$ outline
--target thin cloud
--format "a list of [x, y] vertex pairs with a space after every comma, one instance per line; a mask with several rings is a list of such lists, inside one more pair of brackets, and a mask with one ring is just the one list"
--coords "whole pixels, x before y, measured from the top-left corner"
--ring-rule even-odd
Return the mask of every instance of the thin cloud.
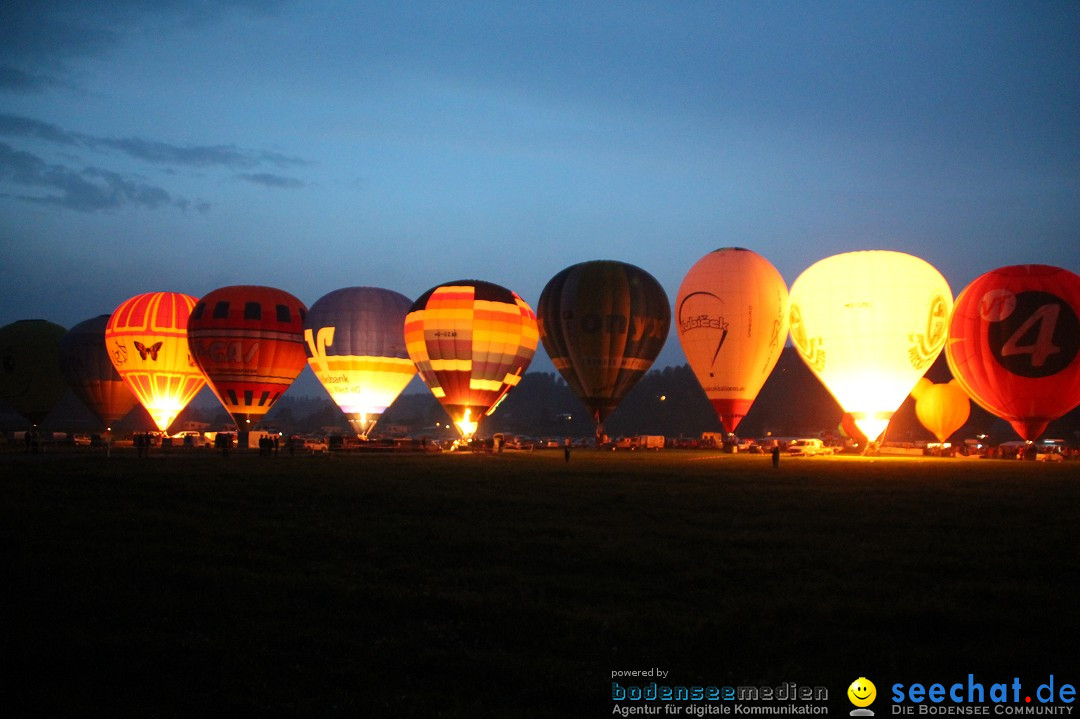
[[119, 151], [133, 158], [157, 164], [196, 167], [222, 166], [234, 168], [256, 167], [263, 164], [272, 164], [279, 167], [309, 164], [303, 160], [265, 151], [248, 150], [232, 145], [204, 146], [181, 146], [138, 138], [108, 139], [83, 136], [84, 145], [95, 148], [107, 148]]
[[5, 135], [11, 137], [25, 137], [43, 140], [63, 145], [72, 146], [81, 144], [79, 136], [68, 132], [55, 125], [27, 117], [4, 114], [0, 114], [0, 135]]
[[0, 4], [0, 24], [10, 42], [0, 43], [0, 58], [25, 66], [33, 66], [82, 57], [104, 57], [130, 36], [148, 30], [185, 28], [211, 24], [229, 15], [266, 16], [285, 3], [281, 0], [225, 0], [217, 2], [162, 2], [154, 0], [83, 0], [79, 2], [34, 2], [11, 0]]
[[[116, 209], [129, 206], [150, 209], [173, 205], [185, 210], [193, 204], [189, 201], [174, 198], [163, 188], [144, 182], [135, 177], [95, 167], [86, 167], [81, 170], [75, 170], [62, 165], [50, 164], [34, 154], [13, 148], [5, 143], [0, 143], [0, 179], [27, 187], [44, 189], [47, 194], [30, 194], [8, 195], [27, 202], [56, 206], [83, 212]], [[195, 209], [201, 209], [202, 202]]]
[[217, 166], [235, 169], [255, 168], [268, 165], [280, 168], [310, 165], [307, 160], [271, 151], [241, 148], [234, 145], [193, 145], [185, 146], [135, 137], [118, 139], [97, 137], [85, 134], [70, 132], [56, 125], [23, 116], [0, 114], [0, 135], [31, 138], [68, 146], [78, 146], [99, 151], [113, 150], [132, 158], [158, 165], [194, 167], [204, 168]]
[[304, 166], [312, 164], [310, 161], [295, 157], [289, 156], [279, 153], [267, 151], [262, 151], [258, 154], [258, 158], [261, 163], [273, 165], [280, 168]]
[[27, 73], [15, 67], [8, 65], [0, 65], [0, 91], [24, 94], [36, 94], [55, 87], [68, 87], [67, 83], [62, 82], [52, 77], [45, 75]]
[[[84, 212], [90, 212], [129, 206], [152, 209], [168, 206], [205, 213], [210, 209], [210, 203], [171, 196], [165, 189], [148, 183], [130, 174], [89, 166], [79, 169], [60, 164], [50, 164], [37, 155], [0, 142], [0, 180], [29, 187], [50, 188], [56, 192], [42, 195], [2, 195], [33, 203], [48, 204]], [[57, 125], [18, 115], [0, 114], [0, 136], [41, 141], [69, 148], [79, 148], [100, 152], [117, 152], [134, 159], [164, 168], [164, 172], [172, 174], [175, 167], [201, 168], [256, 169], [266, 166], [284, 168], [309, 165], [307, 160], [271, 151], [241, 148], [234, 145], [184, 146], [139, 138], [110, 139], [68, 131]], [[297, 178], [266, 172], [248, 172], [235, 175], [240, 179], [266, 187], [281, 189], [304, 188], [307, 184]]]
[[305, 183], [298, 179], [267, 173], [241, 173], [236, 176], [250, 182], [264, 186], [277, 188], [292, 189], [305, 187]]
[[193, 210], [203, 214], [207, 213], [211, 209], [211, 204], [205, 200], [191, 201], [181, 198], [177, 198], [173, 203], [176, 207], [185, 212], [189, 210]]

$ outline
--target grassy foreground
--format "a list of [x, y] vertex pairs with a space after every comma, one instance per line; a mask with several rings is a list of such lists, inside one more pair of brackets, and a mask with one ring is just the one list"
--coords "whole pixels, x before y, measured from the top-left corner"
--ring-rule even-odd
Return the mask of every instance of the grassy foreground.
[[8, 659], [6, 703], [32, 708], [21, 716], [68, 716], [123, 712], [155, 717], [230, 712], [237, 716], [552, 717], [611, 716], [611, 672], [659, 667], [673, 684], [827, 686], [835, 715], [850, 710], [843, 693], [856, 676], [870, 677], [884, 698], [891, 682], [958, 682], [973, 672], [985, 681], [1077, 679], [1077, 620], [1079, 467], [1014, 461], [829, 458], [784, 459], [778, 470], [766, 458], [671, 451], [646, 455], [577, 451], [568, 465], [559, 452], [480, 455], [260, 457], [236, 453], [228, 459], [197, 452], [147, 457], [86, 455], [0, 456], [0, 536], [4, 549], [4, 652]]

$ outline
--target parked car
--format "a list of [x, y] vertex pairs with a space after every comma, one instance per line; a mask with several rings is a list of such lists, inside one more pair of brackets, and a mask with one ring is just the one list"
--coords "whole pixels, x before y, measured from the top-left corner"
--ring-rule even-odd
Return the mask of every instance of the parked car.
[[826, 448], [821, 439], [811, 438], [805, 439], [796, 439], [788, 444], [788, 454], [794, 456], [813, 456], [827, 454], [832, 454], [831, 448]]
[[208, 447], [212, 446], [212, 441], [203, 435], [203, 433], [195, 430], [185, 430], [172, 435], [173, 442], [189, 446], [203, 446]]
[[324, 439], [310, 438], [305, 438], [302, 442], [301, 449], [312, 454], [319, 453], [326, 453], [329, 451], [329, 447], [327, 443]]

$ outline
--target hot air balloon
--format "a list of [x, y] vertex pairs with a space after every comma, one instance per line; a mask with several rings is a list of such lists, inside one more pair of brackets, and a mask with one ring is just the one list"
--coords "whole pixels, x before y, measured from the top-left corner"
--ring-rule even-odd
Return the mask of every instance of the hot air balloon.
[[968, 420], [970, 413], [970, 404], [969, 397], [955, 378], [947, 383], [936, 384], [925, 378], [920, 379], [910, 394], [916, 400], [915, 407], [916, 416], [924, 427], [936, 436], [939, 442], [943, 443]]
[[599, 260], [572, 265], [556, 274], [543, 289], [538, 306], [538, 321], [543, 344], [554, 365], [590, 412], [597, 424], [597, 438], [603, 435], [603, 423], [650, 367], [662, 348], [669, 330], [671, 313], [667, 296], [660, 284], [647, 272], [633, 265], [617, 261]]
[[392, 290], [370, 287], [351, 287], [333, 291], [318, 300], [311, 306], [303, 326], [309, 363], [316, 376], [347, 417], [359, 437], [366, 438], [381, 415], [403, 390], [416, 373], [416, 367], [405, 348], [404, 321], [413, 301]]
[[76, 324], [62, 338], [60, 348], [62, 370], [69, 385], [76, 395], [101, 421], [107, 430], [124, 417], [140, 402], [113, 365], [112, 358], [106, 344], [106, 330], [111, 315], [101, 315]]
[[60, 343], [66, 332], [64, 327], [42, 319], [18, 320], [0, 329], [0, 399], [9, 403], [14, 410], [35, 425], [41, 422], [57, 404], [68, 389], [60, 364]]
[[703, 257], [686, 273], [677, 295], [675, 309], [678, 336], [690, 365], [727, 432], [734, 433], [779, 359], [788, 333], [788, 289], [779, 272], [761, 255], [743, 248], [722, 248]]
[[263, 286], [239, 285], [219, 288], [199, 299], [192, 312], [188, 333], [188, 342], [193, 356], [211, 388], [242, 431], [248, 431], [264, 416], [293, 382], [307, 363], [303, 330], [307, 307], [287, 291]]
[[492, 414], [509, 390], [517, 385], [532, 359], [538, 342], [538, 333], [534, 311], [515, 293], [494, 283], [474, 280], [461, 280], [443, 284], [427, 291], [413, 303], [405, 319], [404, 332], [407, 349], [423, 380], [448, 413], [465, 439], [472, 436], [481, 417]]
[[181, 293], [161, 291], [137, 295], [120, 304], [109, 318], [105, 330], [105, 342], [113, 364], [124, 381], [146, 410], [160, 431], [164, 432], [178, 415], [205, 385], [205, 378], [190, 356], [187, 341], [187, 331], [190, 313], [196, 298]]
[[840, 254], [816, 262], [797, 278], [790, 291], [790, 329], [794, 345], [805, 362], [870, 441], [877, 440], [920, 377], [926, 372], [943, 347], [952, 297], [948, 283], [935, 268], [920, 258], [894, 251], [863, 251]]
[[950, 322], [946, 355], [950, 370], [973, 400], [988, 411], [1008, 421], [1023, 439], [1033, 441], [1041, 435], [1048, 423], [1080, 404], [1080, 276], [1066, 269], [1044, 265], [1016, 265], [993, 270], [977, 278], [958, 297]]

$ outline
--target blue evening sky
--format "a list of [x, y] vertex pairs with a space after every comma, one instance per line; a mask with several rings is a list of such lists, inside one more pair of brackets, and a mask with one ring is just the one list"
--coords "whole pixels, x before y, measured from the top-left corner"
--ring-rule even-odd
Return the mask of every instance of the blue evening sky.
[[[228, 284], [265, 284], [287, 289], [309, 305], [330, 290], [352, 285], [383, 286], [413, 297], [444, 281], [472, 277], [506, 285], [534, 306], [545, 283], [564, 266], [590, 259], [621, 259], [650, 271], [673, 297], [686, 270], [705, 253], [724, 245], [752, 248], [773, 262], [790, 285], [808, 265], [831, 254], [858, 249], [893, 249], [919, 255], [940, 269], [956, 293], [979, 274], [1010, 263], [1049, 263], [1080, 272], [1080, 2], [672, 2], [311, 2], [108, 0], [7, 0], [0, 11], [0, 324], [40, 317], [67, 326], [105, 312], [140, 291], [175, 290], [198, 296]], [[660, 364], [684, 362], [673, 332]], [[551, 370], [541, 347], [534, 368]]]

